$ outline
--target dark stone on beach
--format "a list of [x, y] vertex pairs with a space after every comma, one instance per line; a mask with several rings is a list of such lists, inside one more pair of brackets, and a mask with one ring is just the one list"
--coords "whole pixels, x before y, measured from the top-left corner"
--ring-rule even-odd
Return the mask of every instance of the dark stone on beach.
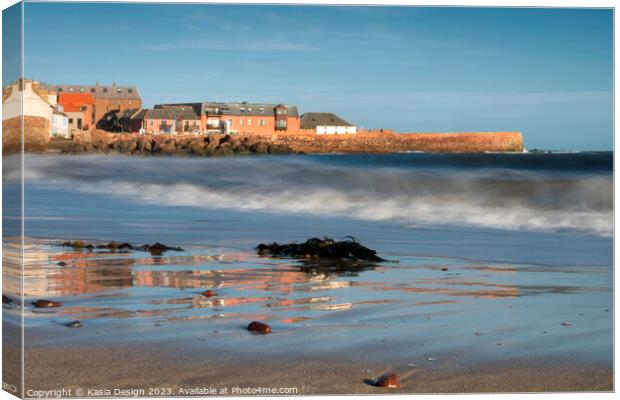
[[304, 259], [312, 258], [327, 259], [342, 259], [381, 262], [386, 261], [376, 255], [376, 251], [370, 249], [360, 244], [353, 238], [346, 238], [346, 240], [338, 241], [325, 237], [324, 239], [312, 238], [303, 243], [299, 243], [279, 244], [275, 242], [271, 244], [259, 244], [256, 248], [258, 254], [263, 255], [270, 255], [280, 257], [288, 257]]
[[564, 326], [572, 326], [572, 323], [569, 321], [565, 321], [564, 323], [563, 321], [561, 325]]
[[443, 267], [442, 266], [441, 271], [448, 271], [448, 268], [447, 267]]
[[66, 324], [67, 327], [72, 328], [78, 328], [82, 327], [82, 325], [80, 321], [75, 320], [75, 321], [70, 322]]
[[63, 261], [61, 261], [56, 264], [59, 266], [64, 266], [68, 265]]
[[36, 300], [38, 301], [31, 303], [37, 308], [43, 308], [58, 307], [62, 306], [62, 304], [64, 303], [55, 301], [42, 299], [40, 300]]
[[391, 373], [393, 374], [386, 374], [379, 378], [374, 382], [374, 386], [378, 387], [387, 388], [400, 388], [400, 379], [398, 375]]
[[69, 245], [75, 249], [80, 249], [84, 247], [84, 242], [81, 240], [77, 240], [73, 242]]
[[253, 321], [247, 326], [248, 331], [250, 331], [263, 334], [268, 334], [272, 333], [272, 328], [268, 325], [264, 323], [257, 321]]
[[96, 248], [101, 249], [109, 249], [113, 251], [122, 250], [130, 250], [134, 248], [135, 247], [130, 244], [125, 242], [126, 243], [120, 243], [120, 244], [114, 241], [112, 241], [107, 244], [98, 245]]
[[171, 250], [172, 251], [182, 251], [184, 250], [180, 247], [172, 247], [156, 242], [155, 244], [151, 245], [145, 245], [138, 247], [134, 248], [137, 250], [142, 251], [147, 251], [151, 253], [153, 255], [160, 255], [167, 251]]
[[3, 294], [2, 297], [2, 303], [5, 304], [10, 304], [12, 303], [12, 299], [11, 299], [7, 296]]
[[203, 292], [203, 296], [208, 297], [213, 297], [217, 295], [217, 293], [211, 290], [205, 290], [207, 291]]

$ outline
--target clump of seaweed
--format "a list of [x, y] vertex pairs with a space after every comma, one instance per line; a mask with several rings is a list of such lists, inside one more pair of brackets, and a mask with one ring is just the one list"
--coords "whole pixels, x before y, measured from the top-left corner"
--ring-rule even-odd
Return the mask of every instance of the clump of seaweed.
[[108, 249], [112, 251], [125, 251], [129, 250], [149, 252], [154, 255], [160, 255], [167, 251], [184, 251], [181, 247], [168, 246], [157, 242], [151, 245], [145, 244], [140, 246], [127, 243], [119, 243], [114, 241], [104, 244], [95, 245], [91, 243], [86, 244], [81, 240], [69, 241], [60, 244], [65, 247], [71, 247], [76, 250], [80, 250], [84, 249], [88, 250], [99, 249]]
[[270, 244], [259, 244], [256, 248], [258, 254], [263, 255], [269, 255], [279, 257], [288, 257], [302, 259], [315, 259], [348, 260], [359, 261], [382, 262], [387, 261], [377, 256], [377, 252], [362, 245], [354, 238], [350, 236], [337, 241], [328, 237], [321, 238], [312, 238], [302, 243], [279, 244], [275, 242]]

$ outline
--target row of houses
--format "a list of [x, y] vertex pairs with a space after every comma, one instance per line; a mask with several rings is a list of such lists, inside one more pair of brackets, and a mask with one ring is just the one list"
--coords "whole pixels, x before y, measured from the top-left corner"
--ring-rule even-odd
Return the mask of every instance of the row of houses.
[[51, 137], [71, 138], [77, 133], [88, 132], [97, 127], [98, 122], [104, 119], [106, 115], [129, 109], [139, 108], [142, 106], [137, 87], [130, 86], [100, 85], [49, 85], [30, 79], [20, 79], [3, 88], [3, 122], [16, 118], [25, 118], [31, 120], [42, 119], [37, 125], [46, 124]]
[[156, 105], [153, 109], [142, 109], [119, 113], [116, 118], [118, 127], [124, 131], [139, 131], [153, 134], [166, 133], [215, 133], [238, 134], [264, 134], [285, 133], [294, 134], [305, 133], [328, 134], [353, 134], [357, 132], [357, 127], [332, 113], [311, 112], [301, 115], [295, 105], [280, 104], [237, 102], [232, 103], [214, 102], [204, 102], [202, 103], [165, 104]]
[[236, 102], [211, 102], [159, 104], [150, 109], [144, 109], [136, 86], [99, 85], [50, 85], [31, 80], [19, 80], [3, 90], [3, 121], [20, 115], [44, 117], [49, 122], [50, 136], [74, 137], [78, 132], [87, 132], [95, 128], [118, 132], [136, 132], [154, 134], [193, 133], [264, 134], [284, 133], [289, 134], [309, 133], [320, 134], [356, 134], [357, 127], [332, 113], [320, 112], [310, 112], [300, 115], [297, 106], [288, 104]]

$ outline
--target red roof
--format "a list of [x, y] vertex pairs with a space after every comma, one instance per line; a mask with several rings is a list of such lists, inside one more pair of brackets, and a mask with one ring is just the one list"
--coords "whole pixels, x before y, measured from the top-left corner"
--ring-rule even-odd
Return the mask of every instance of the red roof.
[[90, 93], [61, 93], [58, 97], [58, 103], [62, 105], [65, 112], [74, 112], [81, 111], [80, 109], [82, 106], [94, 104], [94, 99]]

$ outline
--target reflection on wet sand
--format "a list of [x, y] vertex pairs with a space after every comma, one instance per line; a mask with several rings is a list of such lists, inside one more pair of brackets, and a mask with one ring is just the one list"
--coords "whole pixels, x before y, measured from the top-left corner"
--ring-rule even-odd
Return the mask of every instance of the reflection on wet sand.
[[[260, 257], [250, 253], [213, 254], [209, 249], [191, 249], [187, 251], [156, 256], [141, 251], [78, 250], [62, 248], [49, 243], [29, 241], [25, 250], [24, 290], [27, 306], [36, 298], [63, 298], [65, 305], [58, 310], [38, 310], [29, 308], [31, 315], [57, 314], [80, 319], [95, 318], [156, 318], [158, 323], [209, 318], [253, 317], [276, 318], [283, 323], [299, 323], [329, 312], [339, 312], [367, 306], [397, 303], [421, 307], [449, 306], [460, 302], [452, 298], [501, 299], [548, 293], [569, 293], [580, 291], [579, 287], [523, 285], [509, 282], [517, 272], [509, 267], [464, 266], [460, 271], [469, 271], [476, 276], [466, 279], [452, 268], [433, 266], [419, 267], [399, 265], [393, 270], [406, 275], [406, 279], [393, 280], [388, 273], [390, 266], [362, 263], [300, 261]], [[16, 297], [20, 291], [18, 248], [9, 241], [4, 248], [4, 293]], [[218, 296], [206, 297], [201, 293], [206, 289], [214, 289]], [[372, 280], [362, 279], [368, 271], [373, 271]]]

